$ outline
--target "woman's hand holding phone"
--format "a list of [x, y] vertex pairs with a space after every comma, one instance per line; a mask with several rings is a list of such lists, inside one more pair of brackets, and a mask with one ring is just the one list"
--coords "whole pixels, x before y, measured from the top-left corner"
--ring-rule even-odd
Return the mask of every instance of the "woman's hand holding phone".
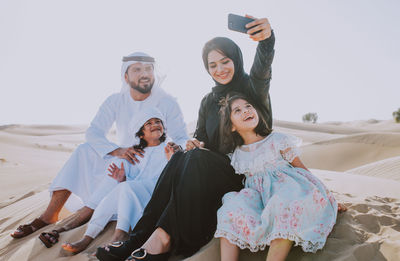
[[270, 37], [272, 33], [271, 31], [271, 27], [267, 18], [264, 18], [258, 19], [252, 16], [248, 15], [244, 16], [248, 18], [254, 19], [255, 20], [245, 25], [246, 28], [250, 28], [247, 32], [247, 34], [251, 36], [249, 37], [255, 41], [261, 41], [266, 39]]

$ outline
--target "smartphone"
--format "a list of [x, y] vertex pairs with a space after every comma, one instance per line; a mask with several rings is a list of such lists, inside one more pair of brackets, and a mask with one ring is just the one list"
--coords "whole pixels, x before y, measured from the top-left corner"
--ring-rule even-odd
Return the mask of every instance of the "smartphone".
[[[254, 21], [254, 19], [241, 16], [233, 14], [228, 14], [228, 29], [239, 32], [246, 33], [250, 28], [246, 28], [245, 25], [253, 21]], [[254, 34], [258, 33], [260, 31], [253, 33]]]

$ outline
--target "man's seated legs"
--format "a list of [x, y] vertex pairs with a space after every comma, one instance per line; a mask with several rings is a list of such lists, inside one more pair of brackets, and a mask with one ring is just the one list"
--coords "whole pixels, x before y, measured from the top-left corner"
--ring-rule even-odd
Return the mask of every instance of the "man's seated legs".
[[45, 226], [57, 222], [59, 214], [62, 208], [69, 197], [71, 193], [69, 190], [59, 190], [53, 192], [48, 206], [44, 213], [38, 218], [29, 224], [20, 226], [11, 234], [12, 237], [17, 238], [21, 238], [28, 235]]
[[52, 196], [51, 199], [47, 208], [45, 211], [39, 218], [46, 223], [51, 224], [52, 224], [58, 221], [58, 217], [61, 210], [67, 200], [71, 194], [72, 193], [68, 190], [60, 190], [52, 192]]
[[[87, 204], [67, 219], [66, 222], [61, 225], [50, 232], [44, 233], [43, 234], [40, 239], [46, 244], [50, 246], [54, 245], [58, 240], [59, 233], [65, 232], [75, 228], [84, 224], [89, 221], [92, 216], [94, 211], [97, 207], [99, 203], [105, 201], [103, 200], [108, 194], [112, 194], [113, 189], [119, 184], [115, 180], [105, 174], [102, 181], [95, 190], [87, 201]], [[109, 208], [116, 204], [114, 199], [111, 202], [107, 204], [106, 208]], [[85, 243], [90, 243], [90, 241], [86, 239]]]
[[[71, 194], [74, 193], [85, 202], [92, 198], [93, 193], [95, 192], [104, 177], [106, 168], [108, 161], [99, 156], [93, 148], [87, 142], [78, 146], [69, 159], [54, 179], [49, 189], [52, 193], [48, 207], [41, 216], [28, 224], [19, 226], [11, 236], [15, 238], [21, 238], [28, 235], [49, 224], [55, 223], [58, 219], [59, 213]], [[78, 210], [77, 219], [68, 227], [70, 228], [87, 221], [94, 210], [84, 206], [79, 212]]]

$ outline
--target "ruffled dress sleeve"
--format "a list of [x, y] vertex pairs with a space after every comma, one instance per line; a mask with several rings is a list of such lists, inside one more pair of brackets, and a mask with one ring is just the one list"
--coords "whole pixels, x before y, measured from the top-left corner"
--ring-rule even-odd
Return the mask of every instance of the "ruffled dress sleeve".
[[300, 156], [301, 152], [299, 147], [303, 141], [299, 138], [288, 134], [280, 133], [275, 133], [274, 136], [274, 142], [276, 146], [276, 148], [281, 155], [283, 159], [290, 163], [297, 157]]

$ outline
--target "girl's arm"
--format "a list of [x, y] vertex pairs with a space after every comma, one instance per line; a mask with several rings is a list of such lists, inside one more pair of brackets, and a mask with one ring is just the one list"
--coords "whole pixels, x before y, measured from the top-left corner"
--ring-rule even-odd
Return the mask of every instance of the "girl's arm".
[[[294, 167], [301, 168], [306, 170], [309, 171], [302, 162], [299, 157], [295, 157], [293, 161], [289, 163]], [[342, 203], [338, 203], [338, 212], [343, 212], [347, 211], [347, 207]]]
[[306, 170], [309, 171], [302, 162], [299, 157], [295, 157], [293, 161], [289, 163], [294, 167], [301, 168]]

